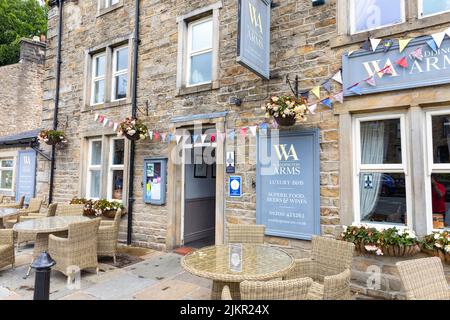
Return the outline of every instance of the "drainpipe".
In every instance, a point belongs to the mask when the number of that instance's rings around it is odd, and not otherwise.
[[[132,118],[137,118],[137,87],[138,57],[139,35],[140,2],[140,0],[136,0],[135,9],[135,18],[134,43],[134,59],[133,68],[132,91]],[[132,226],[134,195],[134,176],[135,154],[135,141],[131,141],[130,148],[129,175],[128,207],[127,214],[128,219],[127,234],[127,245],[131,245],[132,241]]]
[[[59,8],[58,37],[57,55],[56,74],[56,81],[55,100],[53,120],[53,130],[57,130],[58,122],[59,96],[60,98],[60,86],[61,66],[62,62],[61,58],[62,36],[63,7],[63,0],[55,0],[50,4],[57,4]],[[53,200],[54,176],[55,172],[56,152],[55,144],[52,147],[51,165],[50,172],[50,177],[49,194],[48,203],[51,204]]]

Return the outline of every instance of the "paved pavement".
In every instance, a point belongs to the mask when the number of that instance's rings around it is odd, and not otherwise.
[[[50,300],[60,299],[65,300],[206,300],[210,299],[211,281],[191,275],[183,271],[180,264],[181,255],[171,253],[164,253],[150,250],[146,250],[145,254],[139,256],[139,262],[122,268],[118,268],[106,263],[101,263],[99,275],[89,270],[82,272],[79,288],[72,288],[68,286],[64,275],[56,271],[52,271],[50,287]],[[0,270],[0,300],[32,300],[34,291],[34,273],[27,279],[23,279],[31,259],[32,248],[25,248],[16,253],[16,265],[15,269],[7,268]],[[106,262],[108,258],[100,261]]]

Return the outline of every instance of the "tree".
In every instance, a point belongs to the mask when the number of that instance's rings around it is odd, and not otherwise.
[[[19,42],[22,37],[30,38],[34,36],[38,36],[47,32],[47,8],[41,5],[38,0],[0,0],[0,66],[19,62],[20,52]]]

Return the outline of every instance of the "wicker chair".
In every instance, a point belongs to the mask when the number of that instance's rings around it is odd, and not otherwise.
[[[90,220],[69,225],[68,236],[67,238],[63,238],[53,235],[49,235],[48,252],[50,255],[56,262],[54,269],[68,276],[68,282],[71,281],[74,271],[70,267],[74,266],[78,267],[80,271],[89,268],[95,268],[98,274],[97,245],[97,239],[100,222],[100,218]]]
[[[4,203],[0,204],[0,208],[15,208],[20,209],[24,206],[25,196],[21,196],[18,202]]]
[[[221,299],[222,300],[232,300],[231,292],[229,286],[227,285],[225,285],[222,290]]]
[[[19,218],[19,222],[22,222],[42,218],[55,216],[57,205],[58,204],[54,203],[49,206],[46,213],[31,213],[26,216],[20,216]],[[36,235],[28,232],[27,233],[19,232],[17,234],[17,246],[22,245],[20,244],[31,242],[35,240]]]
[[[0,232],[0,269],[6,266],[10,265],[14,268],[15,258],[14,253],[13,230],[9,229],[1,229]]]
[[[116,213],[113,221],[101,221],[98,234],[98,238],[97,255],[100,256],[108,256],[113,257],[114,264],[116,264],[117,245],[119,228],[122,215],[122,210],[118,209]]]
[[[82,216],[84,213],[84,204],[74,204],[58,203],[55,215],[58,216]]]
[[[311,258],[301,259],[296,259],[296,265],[290,273],[283,279],[287,279],[311,277],[314,281],[308,294],[308,299],[313,300],[346,300],[351,298],[350,289],[351,269],[354,250],[354,244],[349,242],[341,241],[325,237],[313,236],[312,241],[312,254]]]
[[[253,225],[231,224],[227,224],[228,236],[228,243],[247,243],[260,244],[264,244],[265,225]]]
[[[427,258],[417,259],[399,262],[396,264],[406,293],[406,298],[409,300],[450,300],[450,290],[444,272],[441,260],[437,257]]]
[[[306,300],[308,295],[309,290],[312,285],[313,281],[311,278],[303,278],[301,279],[297,279],[282,281],[284,280],[276,281],[245,281],[240,284],[240,291],[242,300]]]
[[[27,216],[30,214],[38,214],[40,211],[42,204],[42,199],[36,198],[31,198],[29,204],[28,208],[25,209],[21,209],[14,215],[9,216],[4,223],[5,227],[8,228],[12,228],[18,221],[19,223],[19,218],[23,216]]]

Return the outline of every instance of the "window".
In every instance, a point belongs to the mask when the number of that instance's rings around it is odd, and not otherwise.
[[[372,30],[405,22],[405,5],[404,0],[350,0],[350,13],[351,11],[350,20],[351,32],[352,34]]]
[[[355,219],[357,223],[365,223],[397,225],[408,225],[409,219],[409,200],[410,180],[407,173],[405,142],[406,136],[404,115],[356,118],[355,132],[356,150],[356,156],[355,201],[355,209],[356,215]]]
[[[94,56],[93,57],[92,80],[92,91],[93,89],[91,105],[102,104],[105,100],[105,70],[106,54],[99,54]]]
[[[99,105],[110,102],[128,98],[129,69],[129,51],[128,46],[120,46],[122,47],[107,48],[101,53],[92,56],[91,95],[90,100],[92,106]]]
[[[87,198],[94,199],[99,199],[101,196],[102,157],[102,140],[91,140],[89,143],[88,173],[87,186]]]
[[[128,47],[116,49],[115,48],[113,56],[113,70],[112,79],[113,83],[112,90],[112,100],[116,100],[123,99],[127,97],[128,72]]]
[[[117,138],[117,139],[111,139],[108,174],[108,199],[116,200],[121,201],[123,194],[124,172],[125,143],[124,139]]]
[[[419,17],[425,17],[443,13],[448,12],[450,12],[450,0],[418,0],[419,2]]]
[[[11,191],[12,191],[13,187],[13,181],[14,163],[14,159],[12,158],[9,158],[5,159],[0,159],[0,190]]]
[[[211,17],[189,23],[188,28],[188,43],[187,58],[188,62],[187,75],[187,82],[188,86],[192,86],[210,83],[212,79],[213,40],[213,21]]]
[[[427,130],[429,174],[427,175],[428,203],[428,211],[429,213],[428,218],[433,230],[448,228],[450,224],[450,133],[450,113],[447,109],[446,111],[430,112],[427,115]]]
[[[113,6],[119,3],[119,0],[98,0],[99,5],[99,9],[105,9]]]

